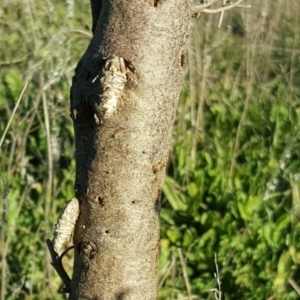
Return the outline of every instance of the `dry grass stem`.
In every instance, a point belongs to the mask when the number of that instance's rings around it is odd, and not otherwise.
[[[188,300],[191,300],[192,298],[191,286],[190,285],[189,279],[186,268],[186,263],[184,257],[183,259],[182,250],[179,248],[177,249],[179,256],[182,268],[183,276],[185,284],[188,294]]]
[[[2,145],[2,144],[9,128],[13,118],[16,112],[18,107],[25,92],[28,85],[28,81],[26,81],[24,86],[19,97],[12,113],[5,129],[3,134],[2,135],[0,142],[0,150]]]

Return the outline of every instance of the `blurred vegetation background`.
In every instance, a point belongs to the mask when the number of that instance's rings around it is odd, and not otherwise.
[[[223,300],[250,299],[287,300],[300,298],[300,114],[300,28],[299,19],[300,3],[296,0],[247,0],[243,4],[252,4],[251,10],[238,8],[225,12],[222,26],[218,28],[220,15],[204,14],[192,22],[190,30],[189,62],[174,131],[174,141],[162,197],[159,299],[222,299],[211,290],[217,288],[215,257],[218,265]],[[0,158],[0,267],[0,300],[21,299],[66,299],[65,295],[58,294],[62,282],[52,270],[44,239],[50,238],[58,215],[68,199],[72,197],[75,167],[74,156],[74,136],[69,111],[69,90],[75,67],[91,38],[91,22],[89,1],[27,0],[2,0],[0,10]],[[71,256],[65,258],[65,263],[71,271],[72,260]]]

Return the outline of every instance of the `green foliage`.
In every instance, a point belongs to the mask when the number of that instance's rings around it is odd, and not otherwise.
[[[222,286],[222,299],[274,299],[287,300],[298,299],[300,252],[300,161],[299,72],[300,68],[299,51],[300,45],[298,20],[299,2],[290,0],[288,9],[282,4],[271,4],[265,18],[259,0],[252,0],[252,9],[226,12],[221,29],[217,29],[219,15],[204,15],[192,26],[189,57],[190,65],[181,99],[174,131],[174,143],[163,192],[161,216],[160,299],[213,299],[212,289],[217,287],[215,276],[216,268],[214,261],[216,252]],[[11,122],[0,149],[0,199],[1,227],[0,231],[1,299],[66,299],[57,293],[62,283],[51,268],[44,240],[50,236],[57,215],[67,200],[73,196],[74,171],[74,136],[69,114],[69,91],[72,75],[77,62],[89,42],[91,20],[88,1],[84,4],[58,1],[4,1],[0,11],[0,32],[2,39],[0,55],[0,141],[7,125]],[[28,85],[18,107],[15,106],[27,81]],[[65,264],[72,266],[70,257]]]
[[[217,254],[222,286],[222,299],[298,299],[299,295],[290,281],[299,282],[299,214],[300,120],[298,99],[299,95],[299,62],[290,57],[298,53],[300,39],[291,24],[299,19],[296,14],[285,15],[283,9],[280,17],[290,33],[288,42],[284,29],[278,26],[274,30],[258,27],[266,20],[254,11],[250,12],[252,20],[246,28],[247,32],[241,27],[239,33],[227,33],[226,28],[216,31],[217,20],[209,16],[198,21],[192,32],[191,63],[187,81],[189,85],[183,90],[178,117],[174,132],[174,146],[165,187],[162,215],[162,239],[160,264],[162,273],[160,299],[178,299],[189,296],[198,299],[213,299],[211,289],[216,288],[214,255]],[[270,13],[269,22],[277,22],[279,8],[274,6]],[[224,22],[233,26],[237,15],[231,11]],[[176,248],[181,248],[185,256],[185,265],[180,260]],[[183,268],[188,273],[188,282],[184,277]],[[292,3],[294,9],[300,5]],[[211,47],[219,42],[218,48]],[[249,21],[244,15],[244,22]],[[208,71],[203,71],[208,64]]]
[[[4,1],[0,9],[0,33],[2,40],[0,47],[0,138],[3,142],[0,148],[0,205],[1,223],[0,234],[1,277],[0,299],[66,299],[57,293],[62,282],[53,272],[46,249],[45,239],[51,237],[56,217],[68,199],[72,198],[75,167],[74,160],[74,135],[69,113],[69,90],[72,75],[77,62],[88,43],[91,35],[87,23],[90,23],[89,12],[90,8],[88,3],[74,5],[59,1]],[[18,106],[17,101],[28,81],[28,84]],[[5,128],[9,125],[8,131],[5,136]],[[71,264],[70,258],[65,264]]]

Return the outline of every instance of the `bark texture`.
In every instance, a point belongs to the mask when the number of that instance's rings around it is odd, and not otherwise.
[[[80,205],[80,214],[76,226],[74,236],[75,251],[74,270],[69,299],[109,300],[122,299],[151,300],[156,299],[157,289],[157,264],[159,245],[159,218],[161,189],[165,175],[165,168],[168,158],[172,129],[181,87],[189,18],[189,2],[185,0],[144,1],[140,0],[113,0],[101,1],[91,0],[94,36],[86,52],[77,66],[71,90],[71,113],[74,123],[76,143],[76,172],[75,193]]]

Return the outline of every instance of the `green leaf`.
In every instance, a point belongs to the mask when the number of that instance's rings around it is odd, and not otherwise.
[[[191,183],[187,186],[188,194],[191,197],[195,197],[198,193],[199,192],[196,183],[193,182]]]
[[[263,228],[263,235],[266,240],[270,246],[273,246],[274,245],[273,238],[274,229],[275,227],[273,223],[269,222],[270,223],[265,224]]]
[[[246,211],[248,216],[253,216],[253,215],[258,209],[261,204],[264,195],[260,195],[258,196],[251,196],[249,197],[246,205],[245,206],[245,211]]]
[[[7,85],[10,92],[16,100],[19,96],[23,87],[23,82],[22,77],[18,69],[10,69],[5,75],[4,79]]]
[[[278,274],[276,278],[274,283],[275,289],[279,290],[280,291],[284,291],[285,289],[285,285],[287,281],[290,276],[291,270],[291,265],[292,259],[289,251],[284,251],[281,255],[278,262],[277,266],[277,270]]]
[[[181,211],[186,211],[187,207],[187,205],[184,200],[184,196],[181,192],[175,180],[168,176],[167,176],[163,187],[163,191],[167,199],[174,210]]]
[[[173,219],[173,210],[165,208],[162,208],[160,212],[160,215],[161,219],[162,219],[168,223],[172,225],[176,224],[175,223]]]
[[[239,202],[238,201],[237,205],[239,212],[242,218],[242,219],[247,221],[251,219],[251,218],[250,214],[249,216],[246,210],[246,206],[243,203]]]
[[[182,235],[178,229],[176,228],[171,229],[167,230],[166,234],[169,239],[172,243],[177,244],[177,242],[178,242],[182,239]]]
[[[191,245],[193,243],[194,243],[196,237],[196,233],[194,229],[195,228],[187,228],[184,233],[183,242],[183,246],[187,247]]]

